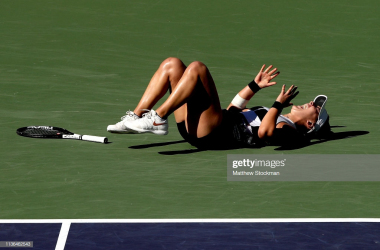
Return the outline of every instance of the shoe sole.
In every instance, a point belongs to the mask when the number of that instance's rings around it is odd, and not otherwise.
[[[121,131],[111,130],[107,130],[107,132],[118,134],[133,134],[136,132],[132,131]]]

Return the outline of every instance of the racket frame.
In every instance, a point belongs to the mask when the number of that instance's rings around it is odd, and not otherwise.
[[[75,134],[63,128],[50,126],[26,126],[28,127],[24,127],[17,129],[16,133],[21,136],[33,138],[38,138],[67,139],[71,139],[88,141],[95,142],[104,143],[108,143],[108,138],[106,137],[102,137],[89,135],[85,135]],[[24,132],[28,129],[40,129],[48,131],[57,131],[57,133],[55,134],[46,135],[42,134],[29,134]]]

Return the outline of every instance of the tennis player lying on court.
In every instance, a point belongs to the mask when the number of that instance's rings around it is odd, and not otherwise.
[[[276,68],[263,66],[253,81],[240,91],[225,111],[221,107],[216,87],[208,68],[201,62],[192,62],[187,68],[179,58],[169,58],[163,61],[153,76],[146,90],[134,111],[128,111],[126,115],[122,117],[122,121],[107,127],[107,131],[115,133],[152,133],[166,136],[168,132],[168,116],[174,113],[179,132],[184,139],[197,148],[206,149],[211,149],[237,147],[251,147],[267,145],[278,145],[301,144],[307,142],[311,134],[330,129],[328,123],[329,117],[324,107],[327,100],[326,96],[320,95],[310,102],[300,106],[292,106],[290,113],[281,115],[282,109],[291,105],[291,101],[298,93],[293,85],[287,90],[283,85],[279,95],[271,108],[262,107],[246,108],[248,102],[259,90],[277,84],[273,80],[279,73]],[[155,110],[152,110],[153,106],[163,97],[168,90],[172,92],[163,104]]]

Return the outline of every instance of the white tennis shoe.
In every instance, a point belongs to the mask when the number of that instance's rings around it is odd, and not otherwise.
[[[153,133],[159,135],[167,135],[168,133],[168,120],[164,119],[163,119],[157,115],[157,113],[153,110],[151,110],[146,113],[145,113],[141,119],[133,120],[127,120],[124,122],[124,126],[128,129],[134,131],[136,132],[134,133]]]
[[[127,111],[125,115],[121,117],[121,121],[119,122],[114,125],[108,125],[107,130],[108,132],[115,133],[126,134],[130,133],[134,133],[134,131],[132,131],[129,129],[125,127],[124,122],[127,121],[133,121],[141,118],[132,111]]]

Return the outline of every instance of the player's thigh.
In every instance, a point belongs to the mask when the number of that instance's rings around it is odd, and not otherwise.
[[[185,123],[188,134],[195,136],[199,138],[207,135],[213,131],[217,126],[219,126],[222,120],[222,110],[217,108],[212,105],[206,109],[200,108],[198,107],[203,106],[198,103],[194,105],[191,103],[186,103],[174,112],[176,123],[186,122]]]
[[[207,135],[213,131],[217,126],[219,126],[222,120],[222,111],[219,102],[215,103],[215,98],[206,95],[206,91],[203,90],[195,93],[189,100],[186,105],[186,124],[188,133],[195,136],[199,138]]]
[[[180,123],[185,121],[187,116],[187,105],[185,102],[185,104],[181,106],[181,107],[174,111],[174,114],[176,123]]]
[[[183,77],[186,77],[190,75],[196,75],[198,78],[195,88],[186,103],[174,112],[177,123],[185,121],[188,133],[198,137],[202,137],[208,134],[221,123],[222,117],[222,112],[216,87],[212,77],[207,67],[202,62],[193,62],[188,67]]]

